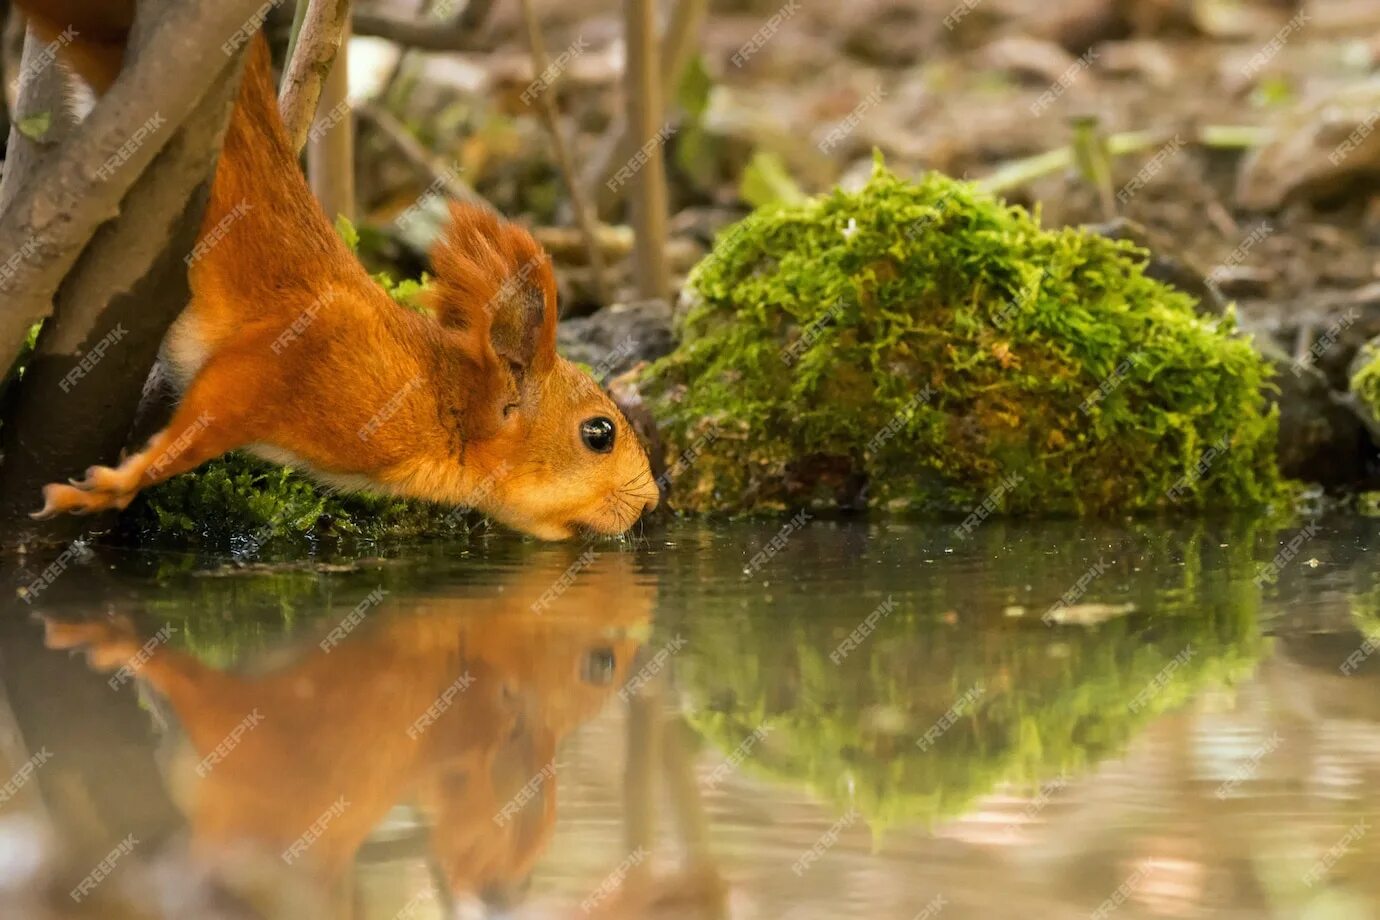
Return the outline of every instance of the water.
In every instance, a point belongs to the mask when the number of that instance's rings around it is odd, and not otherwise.
[[[949,525],[837,521],[671,524],[630,543],[550,546],[501,535],[305,565],[244,565],[222,557],[101,549],[65,564],[0,623],[0,811],[0,917],[124,917],[155,905],[169,916],[423,918],[444,916],[583,917],[883,918],[1046,917],[1380,917],[1380,660],[1364,637],[1380,631],[1380,583],[1373,560],[1377,521],[1340,517],[1317,522],[984,523],[965,541]],[[5,581],[32,585],[48,561],[29,559]]]

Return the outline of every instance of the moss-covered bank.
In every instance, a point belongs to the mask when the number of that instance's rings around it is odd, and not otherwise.
[[[1095,513],[1177,507],[1245,507],[1273,501],[1281,485],[1274,458],[1276,422],[1263,393],[1269,371],[1229,318],[1218,323],[1199,316],[1192,298],[1143,275],[1144,251],[1076,229],[1042,230],[1036,216],[992,198],[971,185],[931,173],[915,184],[898,179],[879,164],[867,185],[855,193],[840,190],[802,204],[762,208],[725,233],[689,280],[696,303],[683,319],[678,351],[650,367],[639,382],[667,443],[674,503],[685,510],[736,511],[851,502],[864,482],[866,503],[895,510],[967,511],[984,502],[1011,513]]]

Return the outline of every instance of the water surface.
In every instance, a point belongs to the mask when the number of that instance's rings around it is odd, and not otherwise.
[[[1293,522],[985,523],[964,540],[951,525],[796,519],[746,523],[671,523],[632,541],[550,546],[500,534],[289,567],[215,555],[94,548],[43,572],[51,557],[8,563],[6,584],[31,586],[0,625],[0,916],[144,916],[128,908],[158,906],[169,916],[427,918],[446,916],[823,918],[1380,916],[1380,666],[1366,635],[1380,635],[1380,585],[1372,558],[1378,522],[1355,517]]]

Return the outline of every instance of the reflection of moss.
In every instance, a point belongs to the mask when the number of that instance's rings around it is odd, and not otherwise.
[[[1125,596],[1140,598],[1142,610],[1095,626],[1052,628],[1039,623],[1040,608],[1017,620],[1000,614],[977,624],[963,584],[944,580],[932,602],[912,599],[884,618],[858,648],[836,664],[829,655],[876,601],[846,620],[814,614],[744,615],[706,624],[699,616],[685,620],[688,643],[676,677],[687,689],[691,723],[726,753],[762,725],[771,729],[747,759],[746,768],[803,783],[841,809],[855,807],[877,828],[906,821],[933,821],[959,812],[1000,783],[1033,784],[1082,771],[1098,759],[1115,754],[1155,715],[1180,705],[1208,684],[1232,681],[1249,672],[1259,653],[1256,590],[1250,580],[1250,540],[1227,550],[1229,570],[1200,566],[1196,556],[1222,552],[1169,536],[1159,570],[1181,571],[1181,587],[1151,591],[1148,580]],[[925,751],[916,745],[958,700],[978,686],[983,691]],[[1087,564],[1085,559],[1056,576],[1056,584],[1071,584]],[[968,611],[958,626],[945,622],[940,613],[956,608]],[[1152,568],[1153,559],[1137,557],[1136,570]],[[1146,576],[1131,572],[1130,584]]]
[[[1143,275],[1144,253],[1130,245],[1072,229],[1043,231],[1034,216],[935,173],[914,184],[901,181],[879,166],[862,191],[836,192],[804,204],[762,209],[726,233],[692,275],[691,287],[701,302],[685,316],[679,350],[651,367],[641,382],[674,460],[711,429],[719,436],[673,483],[677,504],[692,510],[738,510],[834,500],[866,477],[871,504],[891,508],[970,510],[1014,471],[1024,478],[1000,494],[999,508],[1009,512],[1101,512],[1170,506],[1166,493],[1178,483],[1178,502],[1188,507],[1259,505],[1277,496],[1276,421],[1264,402],[1265,367],[1248,342],[1196,315],[1191,298]],[[1219,445],[1201,478],[1192,472],[1206,452]]]
[[[201,539],[254,554],[262,544],[273,541],[402,539],[422,535],[463,535],[474,519],[452,508],[388,498],[333,494],[292,470],[272,466],[243,454],[231,454],[141,493],[122,518],[122,527],[128,535]]]
[[[1371,419],[1380,419],[1380,350],[1372,342],[1364,348],[1358,361],[1359,369],[1350,382],[1350,390],[1363,405]]]

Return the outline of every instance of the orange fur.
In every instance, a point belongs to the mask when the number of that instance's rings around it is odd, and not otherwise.
[[[44,487],[45,506],[35,517],[123,508],[139,490],[239,447],[302,469],[328,485],[475,507],[506,523],[543,538],[562,539],[578,529],[619,534],[658,502],[645,453],[621,413],[594,382],[555,352],[556,290],[549,258],[527,231],[480,207],[452,205],[452,222],[435,250],[434,319],[397,306],[367,275],[316,203],[298,167],[277,110],[267,42],[256,36],[226,137],[189,275],[193,298],[164,341],[163,357],[184,394],[170,425],[117,467],[91,467],[83,479]],[[71,63],[100,91],[118,75],[121,19],[132,13],[127,0],[89,5],[67,0],[29,12],[42,31],[56,33],[75,21],[78,38],[65,49]],[[583,420],[608,418],[616,429],[613,450],[596,454],[580,439]]]
[[[141,656],[142,640],[124,620],[47,624],[49,647],[85,649],[92,667],[109,671],[140,659],[136,677],[169,701],[191,749],[173,768],[171,781],[186,780],[186,808],[196,851],[209,861],[241,844],[279,855],[340,800],[347,802],[301,854],[300,864],[329,879],[346,870],[360,845],[394,805],[413,799],[429,820],[431,854],[456,894],[490,894],[518,889],[549,841],[554,827],[560,773],[557,746],[569,732],[598,713],[629,675],[654,605],[655,589],[636,579],[628,556],[610,554],[588,568],[551,609],[533,607],[565,569],[566,559],[529,567],[493,597],[421,601],[402,611],[384,606],[336,644],[313,645],[286,666],[252,676],[213,669],[185,653],[162,647]],[[462,675],[467,685],[414,737],[408,730]],[[252,714],[253,726],[226,740]]]

